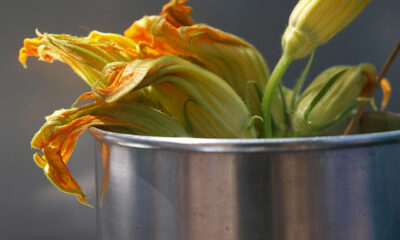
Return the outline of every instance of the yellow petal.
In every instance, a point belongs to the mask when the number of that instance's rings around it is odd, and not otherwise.
[[[382,89],[383,95],[382,101],[381,104],[381,111],[383,111],[386,107],[388,103],[391,96],[391,93],[392,91],[390,82],[385,78],[384,78],[380,81],[380,85]]]
[[[187,136],[186,132],[180,124],[168,116],[159,112],[134,103],[124,104],[103,105],[96,103],[92,103],[77,108],[57,110],[53,115],[46,117],[47,121],[41,129],[37,132],[32,140],[31,147],[42,150],[43,155],[35,152],[34,159],[37,165],[44,169],[45,174],[54,185],[61,191],[75,195],[78,200],[85,204],[88,204],[82,191],[79,185],[71,175],[66,165],[73,151],[79,136],[88,128],[92,126],[123,126],[128,134],[130,129],[135,133],[147,135],[172,136]]]
[[[58,60],[67,64],[85,81],[91,86],[98,80],[105,65],[116,62],[127,62],[137,58],[153,57],[158,54],[153,53],[145,54],[142,52],[138,52],[136,43],[130,39],[121,35],[109,33],[102,33],[97,31],[93,31],[86,37],[78,37],[65,34],[58,35],[56,34],[40,34],[38,38],[25,39],[24,46],[20,51],[19,60],[25,66],[26,61],[29,56],[37,56],[42,60],[50,62],[54,60]]]
[[[43,160],[43,156],[38,153],[35,153],[33,156],[33,158],[36,164],[41,168],[42,168],[46,167],[47,163],[47,162],[44,158]]]
[[[171,1],[163,6],[162,11],[159,15],[166,15],[167,19],[170,23],[176,27],[183,26],[189,26],[194,24],[195,23],[193,19],[191,18],[192,8],[184,5],[188,1],[186,0],[171,0]]]
[[[42,158],[47,160],[47,164],[44,168],[45,173],[52,183],[56,186],[61,190],[67,193],[79,195],[83,195],[83,194],[81,189],[75,180],[71,175],[60,155],[56,150],[50,147],[48,147],[43,150],[43,154]]]
[[[26,62],[28,57],[33,56],[39,56],[38,49],[43,43],[42,38],[43,37],[38,37],[36,38],[26,38],[24,41],[24,46],[20,49],[19,56],[19,60],[21,64],[23,64],[24,67],[26,67]],[[48,57],[44,57],[43,59],[50,62],[52,61],[52,59],[49,55]]]

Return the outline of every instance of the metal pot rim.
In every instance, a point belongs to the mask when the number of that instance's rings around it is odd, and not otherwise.
[[[365,147],[398,143],[400,142],[400,130],[374,133],[349,135],[350,136],[325,136],[311,137],[289,138],[257,139],[223,139],[201,138],[173,137],[165,137],[143,136],[110,132],[93,127],[88,129],[91,134],[101,141],[122,146],[143,149],[152,149],[175,150],[201,152],[269,152],[306,151],[349,148],[360,147]]]

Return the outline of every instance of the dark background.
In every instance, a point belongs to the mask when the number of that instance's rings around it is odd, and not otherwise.
[[[28,62],[28,69],[24,69],[17,61],[18,51],[25,37],[34,37],[35,27],[43,32],[56,33],[68,33],[74,35],[86,35],[92,30],[121,33],[135,20],[145,15],[157,14],[166,1],[144,0],[85,1],[37,0],[0,0],[0,74],[1,78],[0,107],[0,149],[0,240],[46,240],[95,239],[95,210],[81,205],[72,197],[58,191],[53,187],[32,160],[32,155],[34,151],[30,149],[30,139],[44,122],[44,116],[60,108],[68,108],[78,96],[89,88],[66,65],[59,63],[47,64],[31,58]],[[262,52],[271,69],[281,54],[280,38],[296,0],[193,0],[188,4],[194,8],[194,19],[240,36],[252,43]],[[338,64],[357,64],[361,62],[369,62],[380,68],[391,50],[400,37],[400,0],[377,0],[372,2],[360,16],[347,28],[327,44],[318,49],[309,77],[313,77],[327,67]],[[83,134],[68,166],[94,203],[94,141],[88,134]],[[387,110],[400,111],[400,62],[398,58],[387,76],[391,81],[394,93]],[[284,83],[291,87],[305,63],[304,59],[295,64],[284,78]]]

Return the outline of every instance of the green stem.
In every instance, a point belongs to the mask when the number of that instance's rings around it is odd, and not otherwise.
[[[280,59],[274,69],[267,83],[264,93],[262,101],[262,106],[263,120],[264,118],[263,125],[263,129],[262,133],[263,137],[270,138],[272,137],[272,122],[271,109],[273,97],[275,96],[275,92],[280,83],[282,77],[293,60],[293,57],[286,55],[282,55]]]

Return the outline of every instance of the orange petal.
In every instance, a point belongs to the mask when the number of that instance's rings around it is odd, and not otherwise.
[[[248,81],[256,81],[256,85],[262,90],[265,86],[269,73],[267,65],[261,55],[253,46],[242,39],[233,35],[203,24],[198,24],[187,26],[176,27],[169,22],[165,17],[155,16],[145,17],[133,23],[132,26],[125,31],[125,35],[134,41],[140,43],[148,51],[152,50],[163,55],[174,55],[185,59],[214,73],[226,81],[242,98],[246,98],[246,88]],[[251,98],[250,103],[253,115],[260,115],[259,99],[256,96],[255,89],[251,88],[250,93]]]
[[[66,164],[74,148],[79,135],[86,129],[91,126],[108,124],[115,125],[119,124],[115,120],[105,117],[84,116],[75,120],[68,124],[57,129],[50,135],[45,143],[49,144],[40,147],[43,152],[43,156],[35,152],[34,159],[37,164],[44,169],[45,174],[52,183],[60,190],[67,193],[75,195],[80,202],[86,205],[90,205],[86,200],[84,195],[79,185],[74,178],[73,178],[65,164]]]
[[[24,67],[26,67],[26,62],[28,57],[31,56],[39,56],[38,49],[39,46],[43,44],[42,37],[39,37],[35,38],[27,38],[24,40],[24,44],[23,48],[20,49],[19,56],[19,60],[21,64],[23,64]]]
[[[43,151],[44,156],[41,157],[47,160],[47,164],[44,169],[46,175],[53,184],[62,191],[72,194],[79,195],[83,195],[83,194],[81,189],[75,180],[71,175],[60,155],[55,149],[51,147],[46,147]]]
[[[371,74],[367,72],[363,72],[363,74],[367,77],[367,81],[360,94],[359,93],[359,97],[366,98],[370,97],[371,92],[372,92],[375,87],[377,80],[377,78],[375,74]]]
[[[196,38],[197,44],[204,42],[206,44],[223,44],[242,45],[247,47],[251,47],[251,45],[239,38],[233,35],[211,27],[206,25],[198,24],[186,27],[177,27],[173,25],[164,18],[159,16],[147,16],[133,23],[124,33],[124,35],[137,42],[145,42],[149,46],[159,52],[166,54],[173,55],[196,56],[200,50],[198,46],[193,46],[190,41],[191,39]]]
[[[37,165],[41,168],[42,168],[46,167],[47,163],[47,162],[43,157],[43,156],[38,153],[35,153],[33,157],[34,160]]]
[[[93,93],[94,92],[88,92],[81,94],[75,102],[74,102],[72,106],[74,106],[80,102],[88,99],[92,99],[94,98]]]
[[[55,186],[60,190],[67,193],[75,195],[78,200],[83,204],[88,206],[92,206],[86,201],[86,197],[83,193],[79,185],[74,178],[73,178],[61,157],[53,148],[49,147],[43,150],[45,156],[41,156],[42,159],[46,159],[47,163],[44,169],[45,174],[48,178],[53,184]]]
[[[96,83],[93,87],[93,92],[97,94],[101,93],[102,94],[111,95],[116,91],[125,85],[122,84],[126,82],[122,80],[121,81],[122,74],[123,75],[127,65],[135,65],[134,63],[139,61],[137,60],[135,61],[126,65],[117,67],[113,67],[109,68],[110,65],[105,67],[104,72],[109,73],[109,77],[107,79],[107,87],[105,88],[99,88]],[[130,72],[129,71],[128,76],[123,77],[125,78],[130,77],[134,75],[134,72]],[[129,68],[128,70],[133,70],[133,68]],[[103,78],[99,80],[100,82],[105,78]]]
[[[163,6],[162,11],[159,15],[166,15],[167,20],[174,26],[176,27],[183,26],[189,26],[195,24],[194,20],[191,18],[192,8],[184,5],[188,1],[186,0],[171,0],[171,1]]]
[[[85,205],[93,208],[93,206],[87,202],[86,198],[85,196],[77,195],[76,194],[76,199],[81,203]]]
[[[77,37],[68,35],[46,34],[40,34],[38,38],[29,39],[25,39],[24,46],[20,51],[19,59],[24,66],[26,61],[29,56],[37,56],[41,59],[50,62],[54,60],[58,60],[63,62],[70,66],[79,76],[91,86],[100,78],[103,68],[108,64],[118,62],[129,62],[138,58],[152,57],[158,53],[151,51],[147,53],[143,51],[138,51],[140,46],[130,39],[122,35],[109,33],[104,33],[93,31],[86,37]]]
[[[106,117],[100,117],[92,116],[88,115],[77,119],[66,125],[58,128],[53,134],[52,139],[49,145],[53,146],[57,146],[56,148],[65,163],[67,162],[75,146],[77,140],[80,134],[89,127],[97,125],[98,126],[108,124],[115,124],[119,125],[117,121]]]
[[[380,81],[380,85],[382,89],[383,95],[383,96],[381,104],[381,110],[383,111],[386,107],[389,101],[391,94],[392,91],[390,82],[385,78],[384,78]]]
[[[81,94],[75,102],[73,103],[72,107],[76,106],[79,103],[85,100],[95,100],[97,104],[104,105],[105,103],[96,97],[93,92],[87,92],[82,94]]]
[[[115,74],[109,74],[113,76],[108,79],[111,83],[107,88],[100,88],[95,85],[93,86],[93,90],[94,96],[102,101],[109,102],[113,101],[117,98],[124,95],[134,87],[136,87],[144,78],[148,74],[151,69],[144,64],[140,65],[146,60],[139,60],[139,59],[129,63],[123,67],[110,69],[110,72],[114,70]],[[106,72],[108,71],[107,67],[103,70]]]

